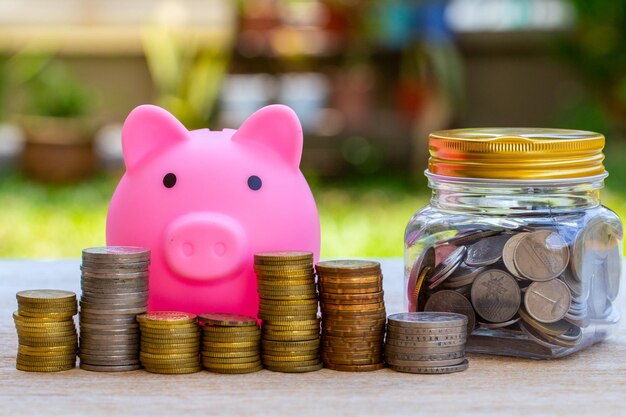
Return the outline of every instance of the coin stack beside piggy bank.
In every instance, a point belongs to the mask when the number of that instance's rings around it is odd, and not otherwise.
[[[498,340],[500,350],[506,349],[509,338],[523,338],[547,349],[573,348],[584,342],[584,329],[592,324],[616,322],[619,316],[612,303],[618,296],[621,271],[621,254],[619,244],[622,232],[621,226],[605,222],[602,218],[593,218],[576,235],[548,227],[535,228],[526,226],[508,231],[471,228],[460,230],[452,237],[424,247],[408,272],[407,292],[410,311],[444,311],[461,313],[469,317],[468,330],[476,335],[505,336]],[[588,341],[593,343],[593,336]]]

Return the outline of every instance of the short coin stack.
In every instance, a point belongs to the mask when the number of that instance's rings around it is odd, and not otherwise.
[[[52,372],[68,370],[75,367],[77,347],[77,335],[73,317],[77,312],[77,305],[76,296],[73,292],[57,290],[25,290],[17,293],[18,311],[13,313],[13,317],[18,334],[19,341],[16,368],[23,371],[40,372]]]
[[[163,374],[186,374],[198,372],[201,368],[199,357],[200,345],[200,330],[197,323],[197,315],[181,312],[163,311],[142,314],[137,317],[141,330],[141,348],[140,355],[141,363],[147,372]]]
[[[262,321],[262,357],[264,366],[271,371],[296,373],[314,371],[322,368],[322,363],[319,356],[320,334],[318,314],[318,299],[313,268],[313,253],[292,251],[288,252],[267,252],[255,254],[255,270],[257,274],[258,291],[260,296],[259,317]]]
[[[260,346],[261,332],[257,324],[256,318],[236,314],[204,313],[197,316],[202,326],[202,363],[204,368],[212,372],[230,374],[241,374],[255,372],[262,369]]]
[[[139,314],[147,311],[148,285],[148,266],[150,262],[150,250],[145,248],[109,246],[84,249],[81,268],[82,274],[81,284],[82,294],[80,305],[80,367],[85,370],[110,372],[140,369],[139,352],[139,327],[135,317]]]
[[[382,274],[379,262],[354,260],[321,261],[316,266],[319,281],[322,316],[322,357],[326,367],[334,370],[351,372],[362,371],[372,371],[384,368],[383,349],[386,315],[382,285]]]
[[[389,316],[387,330],[387,338],[385,346],[385,359],[389,367],[397,371],[410,373],[429,374],[445,374],[463,371],[468,368],[468,361],[464,358],[467,335],[467,317],[461,314],[441,312],[408,312]]]

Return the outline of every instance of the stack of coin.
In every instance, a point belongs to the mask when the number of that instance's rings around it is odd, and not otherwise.
[[[73,317],[77,312],[77,305],[76,296],[73,292],[57,290],[43,290],[25,290],[17,293],[18,310],[13,315],[19,341],[16,368],[23,371],[40,372],[51,372],[68,370],[75,367],[77,347],[77,335]]]
[[[383,346],[386,316],[382,283],[382,274],[379,262],[354,260],[321,261],[316,266],[319,281],[322,316],[322,358],[326,367],[334,370],[354,372],[359,371],[371,371],[383,368]]]
[[[145,248],[112,246],[83,249],[81,289],[82,293],[80,304],[80,367],[85,370],[110,372],[140,369],[139,352],[139,326],[136,320],[136,315],[147,311],[148,285],[148,266],[150,262],[150,250]]]
[[[389,316],[385,349],[385,359],[388,366],[397,371],[410,373],[431,374],[444,374],[463,371],[468,368],[468,361],[464,358],[467,335],[467,317],[457,313],[433,312],[408,312]]]
[[[137,316],[141,331],[141,348],[140,355],[141,363],[147,372],[163,374],[186,374],[198,372],[201,368],[199,357],[200,345],[200,330],[197,323],[197,316],[189,313],[167,311],[144,313]]]
[[[321,369],[322,365],[319,355],[320,337],[320,326],[318,316],[318,299],[313,268],[313,254],[309,252],[287,251],[289,252],[267,252],[254,254],[255,268],[260,298],[259,311],[259,318],[263,320],[262,327],[262,353],[263,365],[269,370],[281,372],[307,372]]]
[[[234,314],[208,313],[197,315],[202,329],[202,346],[201,353],[203,367],[212,372],[230,374],[241,374],[255,372],[262,369],[260,350],[261,331],[257,324],[257,319],[252,317]]]

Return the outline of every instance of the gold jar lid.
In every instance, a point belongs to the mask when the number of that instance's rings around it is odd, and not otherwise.
[[[602,134],[592,132],[575,130],[531,128],[469,128],[433,132],[429,136],[429,172],[437,175],[470,178],[505,179],[552,179],[589,177],[604,174],[605,169],[602,163],[604,159],[603,148],[606,140]]]

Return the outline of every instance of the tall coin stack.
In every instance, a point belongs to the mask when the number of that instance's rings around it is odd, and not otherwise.
[[[319,281],[322,316],[322,358],[326,367],[335,370],[353,372],[383,369],[383,346],[386,316],[382,283],[382,274],[379,262],[354,260],[321,261],[316,266]]]
[[[73,316],[77,314],[77,305],[76,296],[73,292],[57,290],[25,290],[17,293],[18,311],[13,313],[14,320],[18,335],[19,344],[16,365],[17,370],[36,372],[52,372],[68,370],[75,367],[77,347],[77,335]]]
[[[81,284],[82,292],[80,304],[80,367],[85,370],[110,372],[140,369],[139,352],[139,326],[136,320],[136,315],[147,311],[149,266],[150,260],[150,249],[134,247],[111,246],[83,249],[81,270],[82,274]]]
[[[202,365],[211,372],[231,374],[241,374],[255,372],[262,369],[260,350],[261,331],[258,326],[256,318],[235,314],[206,313],[198,315],[198,319],[202,326]]]
[[[290,252],[267,252],[255,254],[255,270],[257,275],[258,291],[260,296],[259,317],[262,321],[262,352],[263,366],[272,371],[293,373],[314,371],[323,368],[319,355],[320,337],[320,326],[318,316],[318,299],[313,268],[313,254],[309,252],[288,251]]]
[[[464,358],[467,335],[467,317],[461,314],[441,312],[408,312],[389,316],[387,330],[387,338],[385,346],[385,359],[389,367],[400,372],[427,374],[445,374],[463,371],[468,368],[468,361]]]
[[[147,372],[165,374],[188,374],[200,371],[201,367],[199,358],[200,344],[200,330],[197,323],[197,316],[189,313],[169,311],[145,313],[137,316],[141,330],[141,350],[140,354],[141,362]]]

